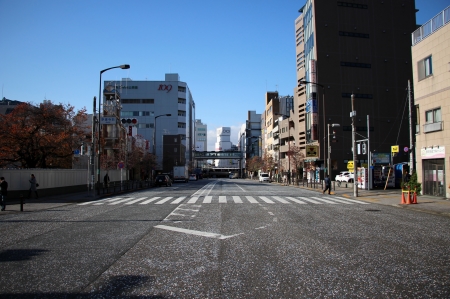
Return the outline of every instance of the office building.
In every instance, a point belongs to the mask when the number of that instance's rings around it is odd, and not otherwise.
[[[357,140],[367,139],[368,128],[370,132],[370,148],[373,152],[390,154],[391,146],[396,145],[404,146],[409,144],[409,130],[407,113],[403,113],[407,99],[407,84],[412,78],[410,35],[416,28],[415,9],[414,0],[394,1],[363,0],[349,1],[319,0],[307,0],[301,9],[299,17],[295,20],[296,66],[298,85],[295,89],[293,120],[295,124],[294,140],[306,154],[306,167],[326,169],[327,146],[331,146],[331,168],[333,177],[338,172],[347,169],[347,162],[353,159],[352,148],[352,120],[349,112],[356,111],[355,125]],[[327,144],[327,124],[336,124],[340,126],[335,128],[337,143]],[[357,160],[360,164],[368,164],[367,155],[358,155]],[[393,162],[408,158],[400,154]],[[354,108],[351,101],[352,93],[354,97]],[[310,148],[314,154],[310,156]]]
[[[180,136],[181,143],[185,149],[185,160],[187,165],[191,165],[193,160],[192,150],[194,146],[195,118],[195,104],[189,88],[186,82],[181,82],[178,74],[165,74],[165,81],[134,81],[130,79],[124,79],[120,81],[104,81],[105,90],[105,94],[113,90],[118,90],[120,94],[120,120],[127,119],[135,120],[135,126],[126,124],[125,125],[133,136],[138,135],[148,141],[148,151],[156,155],[159,170],[163,170],[163,154],[164,142],[163,135]],[[107,103],[109,97],[105,96],[105,106]]]

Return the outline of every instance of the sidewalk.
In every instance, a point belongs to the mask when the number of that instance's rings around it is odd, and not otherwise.
[[[450,200],[443,198],[424,195],[417,196],[417,204],[401,204],[402,194],[401,189],[386,189],[380,188],[369,190],[358,189],[358,196],[354,197],[353,184],[349,184],[346,188],[344,183],[340,187],[336,186],[332,189],[330,197],[334,195],[352,199],[355,199],[372,203],[386,205],[423,212],[450,217]],[[287,187],[298,188],[315,191],[321,194],[323,190],[321,184],[316,184],[316,188],[309,187],[303,186],[300,182],[300,186],[290,185]],[[282,183],[271,182],[281,185]]]

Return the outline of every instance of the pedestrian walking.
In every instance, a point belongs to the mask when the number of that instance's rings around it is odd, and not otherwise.
[[[34,192],[36,196],[36,198],[39,198],[37,191],[37,187],[40,185],[37,182],[36,178],[33,173],[32,175],[31,173],[31,177],[29,181],[30,182],[30,186],[29,190],[28,199],[30,199],[32,191],[33,192]]]
[[[283,185],[287,185],[287,178],[285,173],[283,176]]]
[[[5,211],[6,205],[6,199],[7,195],[8,183],[6,182],[4,177],[0,177],[0,191],[1,207],[1,211]]]
[[[323,195],[328,189],[328,194],[332,194],[330,193],[331,191],[331,181],[328,175],[326,175],[326,177],[324,181],[325,181],[325,190],[323,190]]]
[[[106,173],[104,177],[104,187],[108,187],[109,185],[110,179],[108,173]]]

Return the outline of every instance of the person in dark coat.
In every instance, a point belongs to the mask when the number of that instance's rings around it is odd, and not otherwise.
[[[6,182],[4,177],[1,177],[0,180],[0,191],[1,207],[1,211],[5,211],[6,205],[6,200],[8,185],[8,183]]]
[[[328,194],[332,194],[330,193],[331,191],[331,180],[327,174],[325,180],[324,178],[325,184],[325,190],[323,190],[323,195],[328,189]]]
[[[106,173],[104,177],[104,187],[108,187],[109,185],[110,179],[108,173]]]
[[[37,182],[35,177],[34,174],[31,174],[31,177],[29,181],[30,183],[30,187],[28,196],[28,200],[31,196],[31,193],[34,191],[36,198],[39,198],[37,191]]]

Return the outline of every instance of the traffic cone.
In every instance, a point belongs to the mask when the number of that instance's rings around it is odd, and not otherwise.
[[[411,205],[412,204],[417,204],[417,194],[415,190],[412,195]]]
[[[408,195],[406,200],[406,204],[411,204],[411,192],[408,190],[407,196]]]
[[[408,191],[406,191],[402,190],[402,193],[401,204],[406,204],[405,196],[407,192],[408,194]]]

